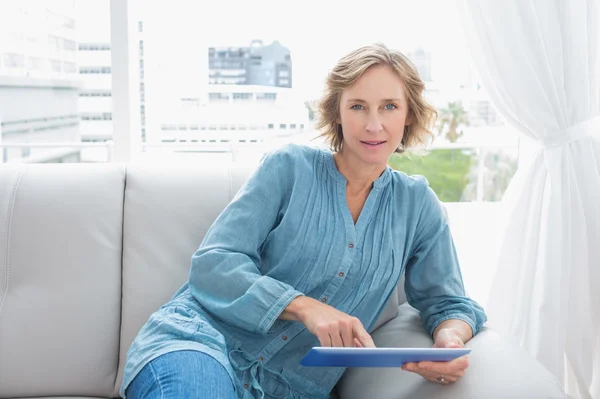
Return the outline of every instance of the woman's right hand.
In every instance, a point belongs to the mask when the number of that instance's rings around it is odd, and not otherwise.
[[[375,345],[369,333],[367,332],[359,319],[340,311],[329,305],[320,302],[312,298],[304,296],[296,297],[281,314],[280,318],[287,320],[295,320],[301,322],[307,329],[319,339],[321,346],[326,347],[370,347],[374,349]]]

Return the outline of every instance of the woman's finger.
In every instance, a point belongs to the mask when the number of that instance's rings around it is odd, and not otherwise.
[[[352,327],[351,323],[344,323],[340,325],[341,332],[340,330],[341,335],[342,343],[344,347],[354,347],[355,345],[354,341],[354,337],[352,333]]]
[[[417,363],[417,368],[429,370],[441,374],[455,374],[460,371],[463,371],[468,368],[469,364],[468,359],[465,355],[463,357],[455,359],[449,362],[435,362],[425,361]]]
[[[333,347],[342,347],[344,346],[342,340],[342,338],[340,334],[340,331],[336,329],[332,329],[329,333],[331,339],[331,343]]]
[[[331,347],[332,345],[330,336],[328,332],[323,330],[324,329],[316,329],[315,334],[319,340],[321,347]]]
[[[364,328],[359,320],[355,318],[355,322],[353,324],[353,333],[354,335],[364,347],[370,348],[374,348],[376,347],[372,338],[368,332]]]
[[[451,373],[442,373],[426,369],[420,368],[414,363],[407,363],[401,367],[403,370],[410,371],[420,375],[424,378],[431,381],[435,382],[439,382],[438,378],[444,375],[444,380],[452,382],[455,382],[464,375],[464,370],[459,371]]]

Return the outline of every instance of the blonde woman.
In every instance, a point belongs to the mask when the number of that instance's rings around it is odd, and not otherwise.
[[[438,199],[423,177],[409,177],[386,166],[392,153],[414,149],[426,142],[437,113],[423,98],[424,85],[412,64],[400,53],[379,44],[362,47],[342,58],[329,74],[319,110],[319,127],[331,146],[331,151],[292,144],[269,154],[213,224],[192,259],[189,279],[172,298],[149,318],[129,350],[121,396],[130,398],[327,398],[345,369],[303,367],[298,362],[312,346],[375,346],[369,332],[404,272],[407,301],[420,312],[425,327],[438,347],[461,347],[479,331],[487,319],[481,307],[465,295],[460,269],[445,215]],[[462,377],[469,363],[465,357],[446,363],[405,364],[404,369],[417,373],[433,383],[450,384]]]

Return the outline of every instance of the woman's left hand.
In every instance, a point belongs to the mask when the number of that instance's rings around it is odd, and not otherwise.
[[[419,374],[428,381],[443,384],[447,384],[454,383],[463,376],[469,365],[467,355],[448,362],[432,362],[426,361],[415,363],[414,362],[406,363],[402,366],[402,370],[410,371]],[[464,348],[464,343],[454,329],[441,329],[437,334],[433,348]]]

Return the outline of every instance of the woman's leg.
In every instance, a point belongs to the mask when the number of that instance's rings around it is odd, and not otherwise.
[[[126,399],[145,399],[214,398],[233,399],[237,398],[232,382],[225,368],[211,356],[197,351],[174,351],[158,357],[146,365],[134,379],[126,390]]]

